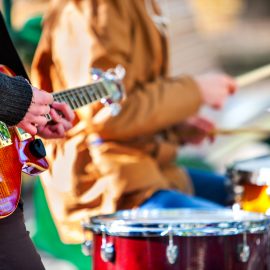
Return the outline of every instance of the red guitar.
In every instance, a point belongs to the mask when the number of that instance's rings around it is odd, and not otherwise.
[[[41,140],[35,138],[21,129],[16,127],[7,127],[4,123],[0,121],[0,219],[8,216],[15,211],[20,198],[21,188],[21,180],[22,172],[31,175],[36,175],[48,169],[48,164],[45,158],[46,154],[44,147]],[[119,82],[113,73],[108,73],[110,77],[104,76],[100,77],[97,81],[92,84],[59,92],[53,94],[55,101],[64,102],[70,105],[71,108],[75,110],[83,106],[96,101],[101,101],[102,103],[110,105],[116,114],[119,106],[114,102],[119,100],[122,96],[122,88]],[[16,75],[7,67],[3,65],[0,65],[0,72],[10,76]]]

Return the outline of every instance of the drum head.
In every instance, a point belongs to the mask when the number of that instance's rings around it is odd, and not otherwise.
[[[266,231],[268,229],[270,222],[269,218],[262,214],[253,213],[237,210],[238,211],[220,209],[220,210],[171,209],[170,209],[168,210],[141,210],[121,211],[111,215],[104,215],[91,218],[90,223],[86,226],[91,230],[96,233],[104,232],[109,235],[128,236],[160,236],[168,234],[170,232],[175,235],[184,236],[220,235],[232,235],[245,232],[252,233],[257,233]]]
[[[261,186],[269,185],[270,181],[270,156],[262,156],[256,158],[239,161],[235,163],[227,169],[227,173],[229,178],[230,178],[237,184],[242,184],[247,183],[256,185]]]

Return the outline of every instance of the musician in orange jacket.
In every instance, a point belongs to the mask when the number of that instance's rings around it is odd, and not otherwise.
[[[170,190],[185,200],[193,200],[189,195],[193,194],[193,186],[189,176],[185,171],[176,166],[175,159],[181,140],[180,126],[184,123],[203,123],[202,134],[194,142],[200,141],[213,126],[208,120],[201,121],[197,114],[202,105],[221,108],[227,97],[236,90],[235,82],[226,75],[206,75],[195,79],[185,74],[174,78],[168,77],[168,45],[165,26],[160,19],[158,26],[149,14],[149,4],[154,18],[161,18],[160,11],[155,1],[122,0],[74,1],[59,1],[51,1],[51,8],[44,21],[43,33],[33,61],[32,70],[32,78],[34,83],[43,89],[56,92],[60,90],[91,83],[90,69],[94,67],[104,70],[121,65],[125,68],[126,74],[123,81],[125,88],[125,98],[121,104],[122,108],[118,115],[112,117],[110,108],[96,104],[77,111],[77,124],[68,132],[68,136],[58,144],[50,143],[47,147],[51,165],[50,171],[42,176],[42,182],[51,212],[62,240],[67,243],[79,243],[83,241],[81,226],[81,220],[94,215],[111,213],[117,210],[139,207],[161,192]],[[194,206],[209,206],[212,204],[198,199],[194,199]]]
[[[1,12],[0,13],[0,33],[1,39],[0,62],[3,65],[7,65],[16,72],[20,76],[12,77],[0,73],[0,121],[9,126],[16,125],[32,135],[37,134],[45,138],[62,138],[67,130],[71,128],[74,115],[71,109],[65,104],[53,101],[53,96],[30,85],[26,79],[27,75],[7,32]],[[21,269],[34,270],[38,270],[45,269],[41,261],[40,257],[36,251],[27,231],[24,222],[22,201],[18,206],[14,213],[4,218],[0,216],[0,268],[7,270],[17,270]],[[10,147],[7,147],[7,153],[1,152],[1,163],[10,162],[15,162],[12,160],[8,160]],[[7,206],[7,201],[1,197],[0,202],[1,209]],[[50,114],[54,122],[48,124],[45,115]],[[0,182],[0,196],[1,194],[2,186],[5,179],[1,179],[3,175],[1,171]],[[61,117],[56,111],[60,111],[62,115]],[[9,171],[12,176],[14,171]]]

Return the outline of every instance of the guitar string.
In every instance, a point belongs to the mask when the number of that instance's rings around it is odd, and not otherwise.
[[[54,93],[53,95],[56,101],[63,101],[67,103],[71,106],[72,109],[75,109],[102,98],[108,96],[108,93],[106,88],[103,84],[102,82],[101,82],[90,85],[72,89],[66,91]],[[84,102],[82,99],[83,97],[85,100]]]

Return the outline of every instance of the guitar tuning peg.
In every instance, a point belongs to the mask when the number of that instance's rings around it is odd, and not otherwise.
[[[113,116],[117,116],[120,113],[121,109],[121,105],[118,103],[113,102],[111,99],[107,99],[103,98],[102,100],[101,98],[101,103],[107,107],[109,107],[111,112],[112,117]]]
[[[120,64],[118,65],[114,68],[112,68],[106,71],[104,75],[104,77],[108,80],[118,81],[122,81],[126,74],[126,72],[125,68],[121,65]]]
[[[101,69],[95,68],[91,68],[90,73],[91,71],[92,79],[95,81],[97,81],[101,79],[104,79],[108,81],[121,82],[125,76],[126,75],[126,71],[124,67],[123,66],[119,64],[114,68],[109,69],[105,72],[104,73]]]
[[[102,76],[103,78],[103,71],[97,68],[91,68],[90,72],[93,80],[96,81],[100,79]]]
[[[109,105],[111,111],[111,115],[113,116],[117,116],[120,112],[121,111],[121,107],[120,104],[116,103],[113,103]]]
[[[121,65],[120,64],[116,66],[115,71],[116,76],[119,81],[122,81],[124,78],[126,74],[126,72],[125,68]]]

